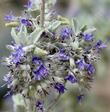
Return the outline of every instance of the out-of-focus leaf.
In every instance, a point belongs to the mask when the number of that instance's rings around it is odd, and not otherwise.
[[[60,21],[62,25],[69,25],[70,23],[70,21],[66,18],[59,16],[58,17],[58,21]]]
[[[26,45],[27,43],[27,30],[26,26],[22,25],[20,29],[20,30],[17,35],[20,41],[20,44]]]
[[[81,27],[80,30],[83,32],[87,30],[87,25],[85,25]]]
[[[70,23],[71,26],[75,34],[76,33],[77,34],[79,30],[79,28],[78,23],[76,19],[72,19]]]
[[[87,30],[86,29],[85,33],[92,33],[97,30],[95,29],[97,28],[91,28]]]

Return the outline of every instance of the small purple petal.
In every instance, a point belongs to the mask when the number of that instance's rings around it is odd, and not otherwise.
[[[93,34],[85,33],[84,35],[83,33],[83,38],[85,41],[89,41],[93,40]]]
[[[11,63],[16,64],[18,64],[23,56],[24,56],[24,52],[22,46],[14,45],[14,52],[12,52],[11,57]]]
[[[8,91],[3,97],[4,98],[6,98],[12,95],[12,91]]]
[[[36,71],[34,71],[34,76],[36,80],[40,80],[44,77],[48,75],[48,72],[46,68],[42,63],[41,65],[37,67]]]
[[[18,26],[14,29],[18,32],[20,31],[20,27]]]
[[[3,78],[3,82],[4,81],[8,84],[10,84],[12,82],[12,78],[10,74],[6,74]]]
[[[78,103],[81,102],[82,98],[83,100],[84,95],[78,95],[77,98]]]
[[[37,101],[36,104],[36,106],[37,110],[43,112],[44,110],[44,106],[42,102],[41,101]]]
[[[72,74],[68,74],[64,79],[67,81],[70,81],[72,83],[76,83],[77,81],[74,75],[71,73]]]
[[[15,18],[11,13],[7,15],[5,15],[4,20],[10,22],[14,20]]]
[[[95,48],[98,49],[102,49],[108,47],[100,40],[95,44]]]
[[[30,9],[31,9],[33,5],[32,0],[29,0],[26,5],[24,5],[25,8]]]
[[[65,90],[65,88],[63,84],[59,83],[55,83],[54,87],[59,93],[63,94]]]
[[[91,64],[86,64],[85,67],[89,75],[94,74],[95,73],[95,69],[93,65]]]
[[[32,26],[31,22],[27,19],[22,18],[20,21],[21,23],[22,24],[26,26]]]
[[[62,40],[68,39],[72,34],[72,29],[67,27],[63,27],[60,32],[60,36]]]
[[[77,67],[78,67],[78,69],[84,70],[85,66],[84,60],[82,59],[80,59],[75,62]]]
[[[61,49],[58,54],[58,56],[59,60],[66,61],[70,60],[69,59],[69,56],[64,53],[66,52],[62,49]]]

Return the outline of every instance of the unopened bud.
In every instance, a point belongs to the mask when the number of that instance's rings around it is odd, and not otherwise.
[[[34,54],[38,56],[38,57],[42,57],[48,54],[48,52],[44,50],[37,47],[36,47],[34,51]]]
[[[8,27],[16,27],[20,24],[17,22],[8,22],[10,23],[6,23],[5,26]]]

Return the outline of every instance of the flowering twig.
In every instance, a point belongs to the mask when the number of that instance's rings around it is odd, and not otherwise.
[[[11,34],[15,42],[7,46],[7,47],[11,52],[9,56],[3,60],[4,63],[7,67],[9,71],[3,78],[7,86],[11,90],[8,94],[9,96],[9,93],[13,95],[13,100],[16,107],[20,106],[24,106],[26,112],[51,112],[59,100],[61,95],[65,93],[66,87],[67,82],[74,86],[75,82],[81,90],[78,95],[78,100],[82,100],[82,94],[85,89],[89,89],[91,80],[93,81],[95,71],[94,62],[99,59],[99,54],[102,49],[107,46],[100,40],[96,43],[93,34],[95,30],[94,28],[90,28],[82,27],[79,31],[75,31],[75,23],[73,19],[69,20],[63,17],[56,16],[51,20],[49,20],[50,16],[49,9],[46,13],[45,10],[46,3],[48,4],[53,3],[53,0],[41,0],[40,15],[40,25],[36,22],[35,18],[29,11],[35,11],[40,6],[37,6],[30,0],[26,6],[27,10],[27,14],[22,17],[16,17],[12,15],[8,15],[4,18],[7,20],[7,26],[13,27],[12,28]],[[45,98],[51,94],[51,87],[59,94],[47,108],[44,107],[45,103]],[[18,110],[15,108],[16,112]],[[21,112],[20,108],[19,109]]]

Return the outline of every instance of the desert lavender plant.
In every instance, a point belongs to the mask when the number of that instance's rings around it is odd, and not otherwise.
[[[7,67],[9,72],[5,75],[3,80],[6,82],[9,91],[7,95],[11,94],[14,102],[14,112],[49,112],[61,95],[67,91],[66,84],[69,81],[74,87],[74,83],[78,85],[79,91],[78,100],[80,100],[85,93],[85,91],[89,89],[91,81],[93,81],[94,77],[95,70],[94,65],[98,58],[102,49],[107,46],[100,40],[97,42],[95,42],[93,34],[96,28],[89,28],[89,29],[85,26],[76,30],[76,22],[72,19],[67,19],[58,15],[54,14],[53,9],[51,12],[51,5],[55,2],[52,0],[39,0],[40,4],[36,1],[29,1],[25,6],[26,10],[24,11],[23,15],[19,17],[15,17],[14,15],[10,14],[5,16],[5,20],[7,21],[6,26],[12,27],[11,34],[14,40],[11,44],[6,46],[12,53],[3,61]],[[53,93],[57,93],[57,98],[52,100],[51,104],[48,104],[46,98],[51,95],[51,97]],[[32,15],[37,11],[37,15]],[[47,108],[44,106],[47,105]]]

